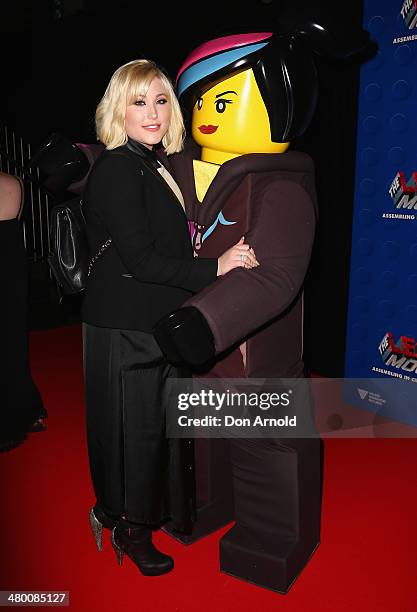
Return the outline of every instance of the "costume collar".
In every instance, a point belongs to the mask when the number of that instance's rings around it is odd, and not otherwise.
[[[185,199],[187,212],[190,219],[205,227],[209,227],[213,223],[229,197],[247,175],[254,173],[277,172],[285,173],[287,180],[295,180],[304,185],[314,199],[314,166],[310,157],[304,153],[293,151],[277,154],[268,153],[264,154],[255,153],[242,155],[223,163],[208,189],[202,203],[199,202],[196,194],[192,159],[200,159],[201,148],[191,139],[187,139],[183,152],[169,156],[169,161],[174,173],[175,178],[180,187]],[[305,180],[296,179],[294,175],[305,175]]]

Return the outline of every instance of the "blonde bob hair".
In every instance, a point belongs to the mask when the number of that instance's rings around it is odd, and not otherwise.
[[[113,149],[126,143],[128,139],[125,127],[125,120],[126,108],[140,97],[145,96],[154,77],[160,78],[172,110],[170,124],[167,132],[163,138],[162,143],[166,153],[171,154],[182,150],[185,132],[183,119],[179,104],[170,80],[154,62],[144,59],[130,61],[118,68],[112,76],[104,94],[96,109],[95,120],[97,138],[109,149]]]

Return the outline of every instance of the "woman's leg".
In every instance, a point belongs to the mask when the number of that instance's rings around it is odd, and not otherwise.
[[[161,524],[171,518],[179,528],[188,528],[193,517],[194,499],[193,449],[187,441],[178,439],[168,439],[166,435],[166,391],[170,378],[181,378],[181,372],[166,362],[153,336],[143,332],[121,332],[121,344],[123,352],[123,364],[121,373],[123,425],[124,469],[125,505],[124,512],[126,519],[133,522],[155,526]]]
[[[120,401],[120,364],[119,331],[83,324],[83,331],[84,375],[88,453],[92,483],[97,501],[96,508],[110,516],[120,517],[124,510],[123,467],[123,434]]]
[[[88,447],[91,475],[97,502],[90,519],[97,543],[101,546],[101,527],[94,519],[100,520],[99,511],[103,512],[110,518],[121,516],[133,525],[156,527],[171,518],[176,526],[185,529],[190,527],[194,509],[194,484],[192,444],[184,440],[168,440],[165,434],[165,413],[164,392],[169,377],[180,377],[180,372],[165,361],[152,335],[145,332],[99,328],[84,324],[83,329],[84,351],[84,367]]]
[[[43,402],[39,391],[32,378],[29,353],[28,310],[28,267],[21,224],[17,219],[0,220],[0,286],[5,288],[1,295],[1,305],[2,315],[0,329],[0,350],[4,357],[4,364],[0,371],[0,449],[7,450],[16,446],[24,440],[33,423],[44,411]]]

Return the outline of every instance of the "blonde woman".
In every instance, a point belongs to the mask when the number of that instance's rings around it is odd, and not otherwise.
[[[248,268],[258,265],[253,250],[241,240],[218,259],[194,258],[181,192],[154,149],[161,144],[166,155],[182,150],[184,128],[181,113],[171,82],[161,69],[149,60],[135,60],[120,67],[113,75],[96,112],[96,135],[106,148],[91,170],[84,194],[84,203],[91,253],[100,253],[92,268],[82,308],[88,448],[92,480],[97,502],[90,512],[90,520],[97,546],[101,550],[103,528],[112,529],[112,542],[120,563],[125,552],[145,575],[160,575],[173,569],[173,559],[157,550],[152,542],[152,531],[170,519],[179,530],[189,530],[194,516],[194,493],[192,443],[183,440],[167,439],[165,435],[162,396],[166,379],[183,375],[181,370],[166,362],[152,333],[158,320],[184,303],[190,296],[239,265]]]

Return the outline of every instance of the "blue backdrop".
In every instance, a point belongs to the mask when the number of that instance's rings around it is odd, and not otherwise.
[[[417,0],[365,0],[364,25],[378,45],[378,54],[362,66],[361,71],[354,207],[345,374],[345,378],[362,378],[361,384],[345,385],[348,402],[417,426],[417,134]],[[392,385],[378,385],[378,379],[392,380]],[[343,175],[340,183],[343,190]]]

